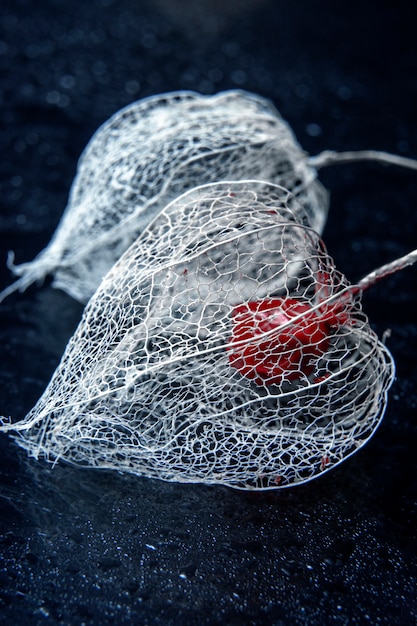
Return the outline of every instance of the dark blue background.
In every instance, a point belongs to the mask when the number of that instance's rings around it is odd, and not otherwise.
[[[291,490],[249,494],[218,487],[185,486],[59,465],[52,469],[42,462],[29,461],[4,434],[0,438],[0,622],[6,624],[138,624],[161,625],[416,624],[417,615],[417,499],[416,476],[417,422],[417,375],[416,268],[411,268],[384,281],[365,296],[364,307],[376,331],[393,330],[388,344],[397,361],[397,375],[384,422],[371,442],[354,457],[315,482]],[[203,1],[167,0],[92,0],[86,2],[2,0],[0,11],[0,271],[1,287],[12,281],[6,266],[6,250],[15,249],[17,262],[31,260],[48,242],[63,211],[80,153],[95,129],[120,107],[149,94],[178,89],[192,89],[208,93],[239,87],[270,97],[293,128],[302,146],[313,155],[326,148],[342,150],[372,147],[417,158],[417,61],[416,10],[413,2],[304,0]],[[417,246],[417,175],[413,172],[364,163],[327,169],[320,178],[332,192],[331,211],[324,238],[338,268],[352,280]],[[82,307],[49,285],[12,296],[0,305],[0,413],[21,419],[39,398],[80,318]]]

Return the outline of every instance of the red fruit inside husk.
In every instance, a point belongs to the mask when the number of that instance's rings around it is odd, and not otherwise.
[[[328,311],[323,314],[313,311],[309,303],[291,298],[274,298],[247,302],[234,307],[232,314],[233,324],[232,336],[227,349],[230,364],[244,376],[252,380],[257,384],[279,384],[286,380],[300,379],[303,375],[308,377],[313,373],[317,360],[328,350],[330,330],[335,321],[335,312]]]

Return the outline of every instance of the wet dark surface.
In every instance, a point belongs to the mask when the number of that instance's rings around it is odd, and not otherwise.
[[[397,360],[397,373],[385,419],[371,442],[350,460],[313,483],[290,490],[249,494],[218,487],[185,486],[59,465],[52,469],[42,462],[31,461],[4,435],[0,436],[0,624],[271,624],[415,624],[417,619],[417,491],[416,484],[417,414],[417,377],[416,268],[391,277],[366,294],[363,304],[377,333],[392,329],[388,345]],[[1,127],[0,132],[0,275],[2,287],[12,280],[6,266],[6,251],[14,248],[17,262],[30,260],[47,244],[64,208],[79,154],[96,128],[116,110],[138,98],[173,89],[193,89],[209,93],[239,87],[270,97],[295,131],[301,144],[313,155],[326,148],[342,150],[372,147],[417,158],[417,41],[415,37],[416,11],[409,2],[334,2],[317,0],[295,3],[287,1],[186,3],[178,1],[98,0],[79,4],[52,0],[37,3],[3,0],[0,10]],[[363,163],[324,170],[321,179],[332,191],[331,212],[324,239],[338,266],[351,280],[417,246],[417,176],[412,172]],[[42,393],[81,315],[82,307],[49,285],[12,296],[0,305],[0,413],[22,418]]]

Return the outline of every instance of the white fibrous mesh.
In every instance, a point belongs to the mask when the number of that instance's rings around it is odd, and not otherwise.
[[[34,261],[15,266],[9,261],[9,266],[20,278],[0,295],[0,299],[17,289],[23,290],[30,284],[50,274],[54,276],[54,286],[62,289],[81,302],[86,302],[99,285],[101,279],[149,222],[168,202],[195,186],[216,181],[254,179],[267,180],[284,186],[298,198],[308,214],[308,225],[321,232],[325,222],[328,206],[327,194],[316,178],[316,170],[308,164],[306,154],[302,151],[289,127],[272,105],[266,99],[241,91],[227,91],[214,96],[204,96],[191,92],[178,92],[156,96],[134,103],[116,114],[96,132],[81,157],[64,215],[49,245]]]
[[[215,483],[242,489],[267,489],[285,487],[311,480],[341,462],[363,445],[375,431],[384,413],[387,391],[393,379],[394,365],[390,354],[371,329],[360,305],[360,295],[337,270],[315,231],[299,223],[290,194],[276,186],[250,181],[212,184],[189,191],[167,206],[112,268],[91,300],[54,376],[39,402],[21,423],[3,423],[1,430],[17,429],[16,441],[33,456],[122,471],[169,481]]]

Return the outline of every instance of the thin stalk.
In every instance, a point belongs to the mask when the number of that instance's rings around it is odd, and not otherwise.
[[[316,169],[333,165],[366,160],[379,162],[386,165],[392,165],[417,170],[417,159],[408,158],[382,151],[372,150],[337,152],[336,151],[326,150],[315,156],[308,158],[308,164]]]
[[[371,272],[359,281],[356,286],[360,291],[364,291],[380,280],[417,262],[417,248],[409,253],[389,263],[382,266]]]

